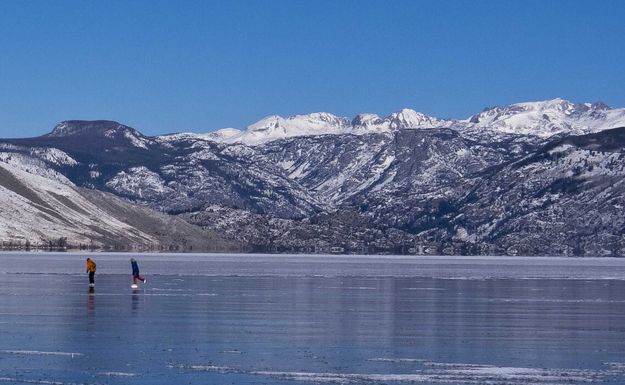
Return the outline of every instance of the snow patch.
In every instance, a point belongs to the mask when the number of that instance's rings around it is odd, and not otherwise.
[[[58,165],[76,166],[79,163],[62,150],[55,148],[41,148],[38,147],[31,149],[31,155],[43,160],[44,161],[51,164]]]
[[[133,146],[140,148],[147,149],[147,144],[149,143],[145,138],[141,138],[139,137],[129,130],[125,130],[124,133],[124,137],[126,137],[130,141]]]
[[[116,191],[117,193],[142,197],[146,194],[161,194],[170,191],[171,189],[165,186],[165,182],[157,173],[150,170],[144,166],[130,168],[127,172],[123,171],[119,172],[116,176],[110,179],[106,184],[106,186]]]

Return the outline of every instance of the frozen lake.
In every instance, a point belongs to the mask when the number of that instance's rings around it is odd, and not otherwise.
[[[131,289],[129,254],[89,254],[98,264],[95,291],[89,293],[84,254],[32,254],[0,253],[0,383],[31,384],[307,384],[326,383],[349,384],[625,384],[625,259],[392,257],[184,255],[135,255],[148,282],[135,291]]]

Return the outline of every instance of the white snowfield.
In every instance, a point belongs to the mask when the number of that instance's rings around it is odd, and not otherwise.
[[[240,143],[253,146],[277,140],[300,136],[383,133],[388,133],[402,129],[420,129],[450,127],[469,136],[488,134],[495,136],[502,134],[510,134],[525,135],[546,138],[563,133],[576,135],[585,134],[625,126],[625,108],[613,109],[601,103],[591,103],[576,104],[560,98],[551,100],[513,104],[506,107],[493,107],[464,120],[435,118],[407,108],[394,113],[384,118],[372,113],[359,114],[352,120],[325,112],[290,116],[286,118],[276,115],[266,117],[242,130],[234,128],[226,128],[205,134],[185,133],[165,136],[170,139],[191,138],[209,140],[222,143]]]
[[[12,158],[0,157],[0,217],[0,241],[9,240],[16,242],[29,242],[34,245],[56,240],[65,236],[70,242],[89,244],[92,239],[97,246],[97,240],[102,238],[103,231],[113,237],[117,236],[122,237],[132,234],[136,239],[157,243],[156,239],[115,218],[81,195],[76,188],[69,180],[38,164],[36,160],[21,159],[14,154]]]
[[[483,131],[488,130],[500,133],[528,135],[543,137],[548,137],[559,134],[580,135],[601,131],[607,129],[625,126],[625,108],[612,109],[602,103],[594,103],[575,104],[560,98],[539,102],[518,103],[505,108],[499,107],[489,109],[462,122],[469,131]]]

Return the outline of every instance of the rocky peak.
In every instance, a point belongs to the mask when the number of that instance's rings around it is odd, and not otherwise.
[[[383,121],[377,114],[367,113],[360,113],[351,121],[351,125],[355,127],[364,127],[366,128],[379,125],[383,123]]]
[[[132,132],[137,135],[142,135],[130,127],[124,125],[114,121],[102,120],[89,121],[79,120],[70,120],[61,122],[55,126],[51,133],[46,136],[58,137],[79,136],[90,135],[111,137],[127,131]]]
[[[128,142],[135,147],[145,148],[149,140],[138,131],[130,127],[114,121],[102,120],[87,121],[81,120],[68,120],[60,123],[55,126],[51,133],[47,134],[46,137],[61,138],[74,138],[79,137],[84,138],[105,139]]]
[[[438,119],[410,109],[405,108],[397,112],[393,113],[384,120],[387,120],[391,129],[414,128],[432,128],[441,126],[442,121]]]

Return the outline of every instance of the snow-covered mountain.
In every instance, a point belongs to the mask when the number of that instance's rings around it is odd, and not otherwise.
[[[111,121],[69,121],[59,124],[51,134],[36,138],[0,140],[1,159],[17,168],[64,185],[100,190],[181,218],[192,224],[216,231],[234,241],[245,243],[257,251],[328,251],[331,246],[340,246],[352,251],[406,252],[415,243],[440,253],[511,253],[580,255],[625,254],[623,229],[616,217],[621,214],[621,204],[613,198],[619,194],[620,163],[625,153],[625,141],[618,126],[625,127],[625,109],[611,109],[602,104],[576,104],[559,99],[489,109],[466,120],[443,120],[405,109],[382,118],[374,114],[361,114],[350,120],[322,112],[285,118],[270,116],[242,130],[229,129],[207,134],[186,133],[147,137],[127,126]],[[600,227],[579,233],[574,226],[563,226],[558,216],[564,212],[568,219],[581,218]],[[537,238],[528,233],[536,221],[545,235]],[[549,244],[549,239],[558,239],[558,247]],[[24,159],[39,162],[32,168]],[[575,184],[559,180],[574,177]],[[561,237],[563,230],[572,236]]]
[[[414,129],[452,127],[470,137],[509,135],[524,135],[542,138],[547,138],[557,135],[580,135],[618,127],[625,125],[625,108],[613,109],[600,102],[576,104],[557,97],[552,100],[514,104],[506,107],[492,107],[465,120],[441,119],[408,109],[403,109],[383,118],[371,113],[364,113],[350,119],[324,112],[292,116],[285,118],[275,115],[266,117],[242,130],[231,128],[222,129],[208,134],[188,134],[193,136],[223,143],[240,143],[254,146],[277,140],[295,137],[308,136],[351,134],[360,135],[372,133],[388,133],[398,130],[410,128]]]
[[[380,118],[377,114],[359,114],[352,120],[325,112],[291,116],[286,118],[274,115],[265,118],[249,126],[243,131],[231,128],[223,129],[201,137],[225,143],[240,143],[253,146],[277,140],[295,137],[309,136],[349,134],[362,135],[372,133],[389,133],[395,130],[406,128],[419,128],[448,127],[452,125],[453,121],[442,120],[408,109],[403,109],[384,118]]]
[[[484,132],[535,136],[546,138],[556,135],[581,135],[619,127],[625,126],[625,108],[612,109],[600,102],[592,104],[588,103],[577,104],[558,98],[552,100],[537,102],[519,103],[504,107],[498,107],[490,108],[464,121],[458,123],[457,127],[461,130],[472,133]]]

